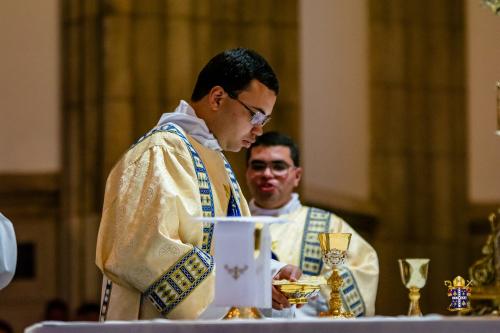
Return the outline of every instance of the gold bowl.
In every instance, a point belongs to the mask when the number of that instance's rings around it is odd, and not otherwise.
[[[324,279],[312,279],[302,279],[298,281],[294,282],[287,280],[273,280],[273,285],[283,294],[287,297],[290,304],[306,304],[309,298],[316,296],[319,293],[321,284],[324,284]]]

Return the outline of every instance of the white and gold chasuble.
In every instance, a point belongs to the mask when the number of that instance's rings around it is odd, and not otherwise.
[[[102,218],[97,241],[96,263],[104,275],[101,312],[101,320],[128,320],[164,317],[172,319],[196,319],[214,299],[214,268],[212,239],[213,225],[205,225],[193,221],[193,217],[226,216],[229,211],[248,216],[249,210],[231,169],[221,152],[206,148],[184,132],[179,126],[169,123],[153,130],[138,141],[121,159],[113,169],[107,181]]]
[[[324,267],[318,239],[318,232],[339,232],[352,234],[346,265],[340,268],[340,274],[344,282],[341,288],[341,295],[344,305],[356,316],[375,315],[375,303],[378,284],[379,266],[376,252],[359,234],[340,218],[332,213],[316,208],[299,205],[297,208],[285,215],[279,216],[292,221],[285,224],[270,225],[273,252],[278,258],[282,262],[300,267],[304,274],[315,276],[322,275],[328,278],[332,270]],[[323,298],[321,306],[310,304],[300,309],[309,315],[318,315],[317,311],[326,310],[326,302],[329,298],[330,290],[329,286],[322,286],[321,294]]]

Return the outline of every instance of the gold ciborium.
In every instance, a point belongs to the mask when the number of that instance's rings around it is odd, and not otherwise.
[[[329,311],[321,313],[321,316],[327,316],[341,318],[346,318],[353,317],[352,312],[343,312],[342,301],[340,294],[340,289],[343,283],[343,280],[339,273],[339,266],[344,264],[346,259],[348,249],[351,237],[351,233],[319,233],[318,236],[323,257],[323,262],[332,268],[332,273],[330,277],[327,281],[327,284],[331,287],[331,291],[329,305]]]
[[[425,286],[428,272],[428,267],[430,259],[422,258],[407,258],[398,260],[402,281],[406,288],[410,289],[409,295],[410,303],[408,312],[408,316],[423,316],[419,305],[420,293],[420,289]]]
[[[324,278],[320,277],[302,275],[298,281],[280,280],[273,280],[272,284],[284,295],[286,296],[290,304],[294,305],[299,304],[304,304],[308,303],[309,298],[314,297],[319,294],[320,286],[325,284]]]

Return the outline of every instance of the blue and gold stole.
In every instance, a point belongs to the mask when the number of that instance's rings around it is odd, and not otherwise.
[[[189,252],[178,260],[163,276],[150,286],[145,293],[162,315],[166,315],[171,311],[183,300],[213,271],[214,265],[213,257],[209,254],[213,235],[214,225],[207,223],[203,223],[203,238],[201,250],[195,247]],[[185,135],[173,123],[168,123],[153,130],[150,134],[160,131],[167,131],[178,135],[185,143],[191,155],[198,183],[200,195],[203,217],[214,217],[215,213],[211,183],[205,166],[197,151],[194,148]]]
[[[165,131],[178,135],[186,145],[191,155],[195,172],[197,178],[200,196],[200,200],[202,209],[202,217],[214,217],[215,213],[211,183],[205,166],[197,151],[178,127],[172,123],[168,123],[162,126],[157,127],[152,130],[139,139],[132,147],[143,141],[146,138],[155,133]],[[205,223],[203,225],[203,238],[201,250],[208,254],[210,253],[213,231],[213,224]]]
[[[223,158],[226,171],[229,176],[231,185],[231,191],[227,211],[227,216],[241,216],[241,212],[240,205],[241,195],[239,190],[239,186],[234,173],[229,163],[225,157],[221,152]]]
[[[323,265],[322,256],[318,236],[322,232],[329,232],[330,228],[331,213],[314,207],[309,207],[307,212],[306,221],[304,227],[301,249],[300,263],[300,267],[304,274],[313,276],[317,276],[321,273]],[[351,271],[345,265],[340,268],[340,275],[344,282],[340,293],[343,302],[355,316],[363,316],[366,312],[366,308],[357,284]]]

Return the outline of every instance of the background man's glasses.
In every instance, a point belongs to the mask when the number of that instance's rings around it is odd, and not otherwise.
[[[271,118],[271,116],[266,115],[263,111],[259,110],[252,110],[252,108],[240,100],[238,98],[235,94],[231,93],[228,93],[228,95],[231,99],[235,100],[241,104],[250,114],[251,117],[250,122],[253,126],[264,126]]]
[[[267,162],[255,160],[250,162],[249,167],[253,172],[260,173],[264,173],[267,168],[269,168],[271,172],[274,176],[282,176],[286,175],[288,171],[292,166],[285,162],[280,160],[276,161]]]

